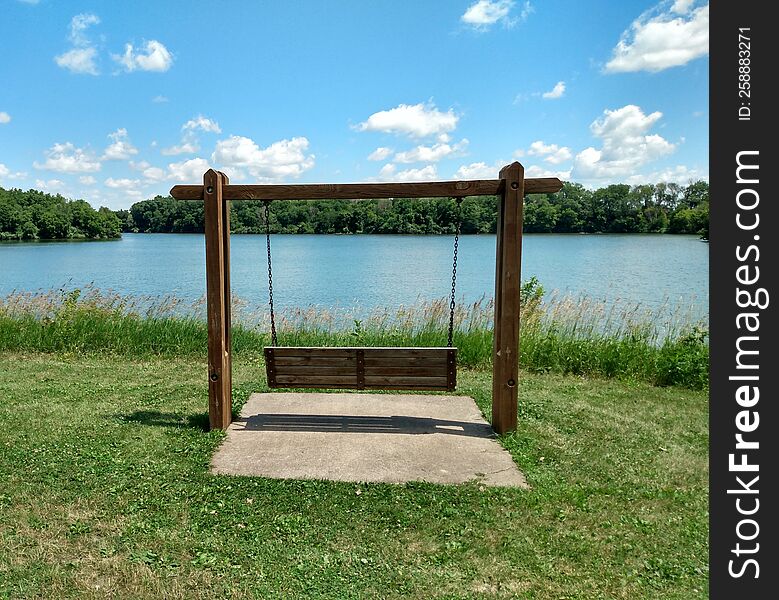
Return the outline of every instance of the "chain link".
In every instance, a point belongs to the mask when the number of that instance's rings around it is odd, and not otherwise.
[[[272,346],[278,346],[275,318],[273,290],[273,282],[271,252],[270,221],[270,200],[264,200],[264,214],[266,237],[266,241],[268,268],[269,305],[270,309],[271,338]]]
[[[461,208],[462,198],[455,199],[457,212],[456,217],[456,224],[454,240],[452,278],[452,283],[450,303],[450,310],[448,334],[448,341],[447,346],[452,348],[453,344],[454,324],[455,315],[457,260],[458,256],[459,238],[461,230]]]

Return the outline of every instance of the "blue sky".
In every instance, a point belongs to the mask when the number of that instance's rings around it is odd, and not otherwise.
[[[636,183],[708,179],[708,3],[694,0],[643,1],[551,0],[283,1],[112,1],[0,0],[3,21],[0,58],[0,186],[43,189],[116,209],[169,190],[175,183],[197,183],[209,166],[226,171],[233,182],[315,182],[494,178],[502,165],[519,159],[529,176],[556,176],[594,187],[616,182]]]

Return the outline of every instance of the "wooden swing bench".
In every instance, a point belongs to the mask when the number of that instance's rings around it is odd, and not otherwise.
[[[457,349],[452,347],[291,347],[269,346],[264,348],[268,386],[272,388],[287,388],[292,387],[338,389],[373,389],[439,391],[454,391],[456,387],[456,363]]]
[[[500,170],[499,178],[486,180],[389,183],[230,185],[227,176],[214,170],[205,172],[202,185],[177,185],[170,190],[174,199],[204,201],[208,328],[209,421],[211,428],[227,429],[232,419],[232,370],[229,200],[260,200],[265,202],[265,216],[272,332],[272,342],[265,350],[268,385],[272,388],[313,388],[454,391],[456,384],[457,349],[452,345],[453,313],[450,313],[448,347],[386,348],[362,347],[284,347],[278,345],[273,322],[269,213],[269,201],[310,199],[431,198],[449,197],[458,200],[470,196],[497,196],[496,276],[493,361],[492,426],[498,434],[516,429],[519,328],[519,303],[523,198],[525,194],[558,192],[563,184],[556,178],[524,178],[524,167],[516,162]],[[453,259],[451,306],[454,302],[458,226]]]

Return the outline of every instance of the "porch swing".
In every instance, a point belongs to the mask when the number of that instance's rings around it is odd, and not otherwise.
[[[461,224],[460,198],[453,198],[458,206],[454,239],[447,345],[440,347],[293,347],[279,346],[275,320],[270,225],[269,220],[270,200],[264,201],[264,215],[268,269],[268,281],[271,345],[264,348],[268,387],[273,388],[302,388],[452,391],[456,388],[457,349],[453,344],[458,246]]]

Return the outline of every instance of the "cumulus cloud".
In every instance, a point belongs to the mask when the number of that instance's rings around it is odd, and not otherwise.
[[[406,182],[431,181],[437,179],[437,171],[435,165],[430,165],[420,168],[397,171],[397,167],[393,164],[387,164],[382,167],[376,180],[381,181]]]
[[[100,20],[98,16],[90,13],[83,13],[72,17],[70,25],[70,34],[69,38],[72,44],[76,46],[86,46],[90,44],[90,41],[86,35],[86,31],[89,27],[100,23]]]
[[[646,174],[636,174],[627,178],[626,182],[631,185],[637,185],[649,183],[653,184],[662,182],[671,183],[684,183],[702,180],[708,180],[708,172],[694,168],[690,168],[685,165],[679,165]]]
[[[200,146],[193,140],[188,141],[184,141],[180,144],[161,149],[161,154],[166,155],[195,154],[200,150]]]
[[[121,128],[107,136],[113,141],[106,149],[101,160],[126,160],[139,152],[130,142],[126,128]]]
[[[107,187],[115,189],[132,189],[136,188],[140,185],[140,181],[138,179],[120,178],[115,179],[108,177],[104,182]]]
[[[156,40],[150,40],[143,43],[140,48],[136,49],[130,42],[125,45],[125,51],[123,55],[112,55],[113,59],[124,67],[127,72],[131,72],[136,70],[158,72],[164,72],[170,69],[174,59],[173,54],[168,50],[164,44]]]
[[[82,74],[98,75],[97,58],[97,49],[86,34],[89,27],[100,23],[99,17],[90,13],[81,13],[71,18],[69,39],[74,48],[54,57],[56,64],[62,68],[66,69],[73,73]]]
[[[0,112],[0,124],[6,124],[10,122],[11,121],[11,117],[7,112],[1,111]]]
[[[80,74],[98,75],[99,73],[96,62],[97,54],[97,50],[92,46],[87,48],[75,48],[55,57],[56,64],[60,67],[68,70],[73,73]]]
[[[605,110],[602,118],[595,121],[590,125],[591,133],[603,143],[601,148],[588,147],[577,154],[575,159],[574,170],[576,178],[585,179],[623,179],[635,173],[637,169],[648,163],[675,151],[675,146],[659,135],[647,133],[662,118],[662,113],[656,112],[647,115],[636,105],[627,105],[615,110]]]
[[[502,23],[506,27],[512,27],[518,23],[526,20],[534,9],[529,1],[524,2],[518,15],[512,15],[512,9],[516,3],[512,0],[478,0],[469,6],[460,18],[461,21],[479,31],[486,31],[498,22]]]
[[[46,159],[44,163],[34,162],[34,168],[41,170],[50,170],[65,173],[81,173],[96,172],[101,169],[101,162],[89,152],[81,148],[76,147],[70,142],[64,143],[56,143],[49,149],[45,153]]]
[[[24,172],[12,172],[7,166],[0,162],[0,180],[7,179],[9,180],[14,179],[18,179],[26,176],[28,174]]]
[[[490,165],[484,162],[475,162],[469,164],[463,165],[458,168],[454,175],[455,179],[461,179],[465,180],[472,179],[496,179],[504,163],[499,165],[497,163]]]
[[[88,175],[87,176],[83,176],[79,177],[79,182],[83,185],[89,185],[87,186],[95,185],[97,181],[94,176]]]
[[[367,156],[368,160],[375,161],[380,161],[385,160],[393,153],[393,149],[386,147],[379,147]]]
[[[203,175],[210,167],[209,162],[202,158],[195,158],[177,163],[172,163],[168,165],[168,178],[177,182],[190,183],[202,181]]]
[[[401,104],[391,109],[377,112],[369,116],[367,120],[355,126],[358,131],[373,131],[404,135],[414,138],[422,138],[430,136],[445,134],[456,129],[459,118],[451,108],[445,112],[440,111],[431,103],[421,103],[414,105]]]
[[[154,97],[153,96],[152,101],[154,103],[167,103],[169,100],[166,96],[162,95],[158,95]]]
[[[558,81],[551,91],[545,92],[541,94],[542,98],[547,99],[556,99],[561,97],[564,95],[566,88],[564,81]]]
[[[202,115],[198,115],[198,116],[187,121],[182,127],[182,131],[195,131],[199,130],[207,132],[218,133],[222,131],[217,122]]]
[[[525,178],[540,178],[555,177],[561,180],[569,180],[571,175],[572,169],[564,170],[559,170],[557,171],[548,169],[544,167],[536,165],[530,165],[525,168]]]
[[[35,188],[41,191],[52,193],[64,193],[67,191],[67,187],[65,183],[61,180],[57,179],[53,179],[47,180],[36,179],[35,184]]]
[[[546,162],[557,165],[571,159],[572,155],[570,148],[563,146],[561,147],[555,144],[546,144],[540,140],[532,143],[527,151],[527,156],[542,156]]]
[[[169,155],[192,154],[197,153],[200,149],[197,139],[196,131],[200,131],[214,133],[221,133],[221,129],[216,121],[199,114],[198,116],[185,122],[181,129],[183,133],[181,143],[161,150],[162,155]]]
[[[709,4],[692,8],[695,2],[690,0],[677,0],[669,9],[667,2],[661,4],[639,16],[623,34],[613,52],[612,59],[605,65],[605,72],[610,73],[643,71],[656,72],[673,67],[684,65],[697,58],[708,55],[709,49]]]
[[[233,135],[226,139],[218,141],[211,160],[215,163],[233,169],[246,170],[254,177],[262,181],[278,181],[290,178],[295,178],[313,167],[315,163],[315,155],[307,153],[309,144],[308,138],[298,137],[278,141],[271,144],[267,148],[262,148],[251,138]]]
[[[461,156],[465,151],[469,143],[468,139],[464,139],[455,144],[439,143],[429,146],[420,145],[408,151],[400,152],[395,154],[393,161],[399,163],[430,162],[437,162],[448,157]]]

